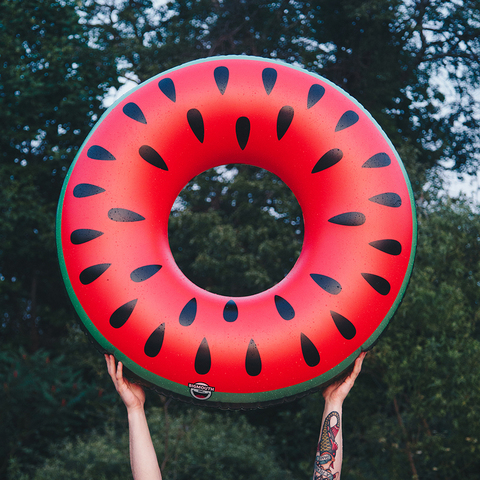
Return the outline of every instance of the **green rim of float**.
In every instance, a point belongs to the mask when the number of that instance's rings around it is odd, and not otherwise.
[[[340,374],[351,365],[360,353],[372,347],[385,329],[402,301],[412,273],[417,243],[417,226],[415,202],[411,185],[403,163],[391,142],[382,129],[374,119],[357,100],[325,78],[301,68],[275,60],[258,57],[228,55],[197,60],[180,65],[157,75],[130,90],[114,102],[103,114],[84,141],[69,169],[62,188],[59,200],[56,219],[56,234],[57,250],[61,272],[68,294],[77,314],[94,341],[104,350],[111,353],[131,371],[152,385],[153,389],[174,397],[199,405],[250,408],[278,403],[307,394],[317,389]],[[335,367],[321,375],[304,382],[281,389],[250,393],[215,392],[215,401],[196,401],[190,394],[190,388],[186,385],[180,384],[161,377],[140,366],[120,351],[103,336],[85,312],[74,291],[68,275],[62,246],[61,229],[62,213],[67,185],[71,174],[84,147],[99,126],[114,108],[135,91],[154,81],[175,71],[193,65],[223,59],[253,60],[284,66],[311,76],[330,86],[348,98],[369,118],[388,143],[398,162],[408,189],[412,215],[412,232],[411,254],[401,288],[387,315],[364,344]]]

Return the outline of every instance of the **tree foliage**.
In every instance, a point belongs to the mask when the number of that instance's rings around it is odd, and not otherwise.
[[[155,74],[182,63],[199,58],[223,54],[258,55],[297,63],[328,78],[345,89],[364,105],[380,123],[396,146],[410,145],[420,153],[415,160],[403,159],[409,168],[416,162],[422,167],[418,181],[423,184],[425,171],[445,160],[453,162],[456,169],[475,171],[478,165],[479,132],[479,117],[473,92],[479,85],[480,43],[480,8],[475,1],[405,0],[350,0],[339,2],[328,0],[279,0],[275,2],[223,0],[171,1],[156,7],[151,0],[139,0],[120,3],[109,0],[104,2],[85,2],[86,21],[92,25],[100,42],[115,51],[121,63],[125,76],[143,81]]]
[[[92,45],[88,28],[79,24],[74,2],[1,0],[0,5],[0,107],[3,113],[0,119],[0,210],[2,217],[0,224],[0,297],[2,301],[2,324],[1,333],[16,343],[22,342],[28,350],[34,351],[42,346],[48,346],[62,328],[62,322],[58,315],[59,306],[66,307],[55,259],[54,227],[56,204],[67,168],[98,114],[101,104],[101,98],[109,87],[117,84],[115,67],[104,51]]]
[[[448,471],[467,478],[473,478],[479,467],[477,445],[480,428],[477,407],[480,397],[480,390],[477,378],[480,364],[479,310],[480,270],[480,224],[478,214],[473,214],[469,207],[459,202],[444,201],[419,212],[419,244],[417,261],[407,295],[388,332],[371,354],[366,372],[376,397],[358,391],[352,393],[363,402],[368,399],[370,412],[367,423],[363,419],[354,429],[362,428],[364,437],[377,438],[376,449],[363,452],[361,464],[381,478],[398,479],[416,475],[420,478],[449,478]],[[363,478],[358,467],[358,478]]]
[[[0,436],[0,477],[10,479],[75,478],[125,478],[128,474],[125,412],[106,375],[102,361],[75,322],[58,270],[53,235],[57,199],[68,165],[101,112],[103,95],[129,78],[139,82],[186,61],[221,54],[257,55],[299,64],[334,81],[358,99],[375,117],[399,150],[413,182],[419,213],[419,238],[417,260],[405,299],[389,328],[366,359],[364,371],[345,404],[345,478],[421,479],[478,478],[479,378],[480,221],[477,210],[463,202],[441,197],[441,181],[432,181],[434,168],[449,162],[457,172],[478,168],[479,120],[474,93],[479,81],[480,6],[472,0],[353,0],[339,1],[182,0],[163,3],[146,0],[38,0],[0,0],[0,251]],[[242,165],[228,165],[200,175],[185,188],[169,221],[170,244],[177,262],[190,279],[211,291],[244,296],[267,288],[286,275],[300,253],[303,231],[300,209],[288,187],[268,172]],[[323,404],[318,393],[289,404],[251,412],[206,412],[149,394],[151,428],[166,478],[306,478],[311,472]]]
[[[303,221],[300,207],[293,194],[279,178],[267,171],[245,165],[230,165],[219,169],[213,169],[200,175],[189,183],[179,196],[179,208],[172,213],[169,224],[169,241],[176,262],[189,279],[201,287],[219,294],[239,296],[262,292],[282,280],[293,266],[301,251],[303,235]]]
[[[274,447],[268,444],[270,440],[262,430],[251,425],[242,416],[224,412],[218,413],[184,409],[181,413],[172,418],[168,413],[167,402],[163,409],[155,407],[148,411],[149,423],[153,433],[152,438],[159,460],[162,464],[162,477],[166,480],[187,480],[193,478],[208,478],[212,480],[272,480],[283,478],[287,480],[291,477],[288,471],[282,470],[276,461]],[[130,467],[127,453],[128,447],[128,433],[125,427],[119,431],[111,425],[103,432],[94,431],[87,435],[54,446],[54,455],[31,477],[23,477],[35,480],[59,480],[67,477],[73,480],[95,479],[102,480],[122,480],[130,476]]]
[[[28,471],[31,466],[42,462],[49,453],[50,443],[60,438],[82,432],[86,426],[95,424],[106,410],[98,401],[105,387],[104,380],[91,379],[87,374],[87,369],[67,356],[58,356],[51,358],[47,352],[39,350],[30,356],[22,349],[19,353],[3,349],[0,355],[0,382],[2,386],[2,392],[0,396],[0,422],[3,438],[0,448],[0,471],[3,479],[9,462],[21,464]],[[108,402],[108,396],[104,400]]]
[[[0,362],[3,389],[0,399],[2,409],[1,436],[0,477],[4,478],[6,467],[11,458],[17,458],[22,463],[37,462],[46,451],[46,445],[57,435],[63,435],[85,427],[81,415],[89,416],[91,412],[82,411],[86,402],[79,402],[80,411],[66,406],[62,409],[62,398],[67,402],[96,388],[86,380],[78,377],[77,366],[57,356],[65,352],[65,339],[74,320],[65,295],[56,260],[54,228],[56,206],[62,182],[69,164],[98,114],[103,96],[109,87],[117,85],[115,66],[104,51],[92,44],[88,27],[80,25],[75,2],[1,0],[0,6],[0,106],[2,113],[0,120],[0,336],[2,358]],[[73,384],[77,384],[78,392],[74,393]]]

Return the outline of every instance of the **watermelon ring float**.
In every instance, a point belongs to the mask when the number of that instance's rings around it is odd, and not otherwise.
[[[100,119],[84,143],[69,170],[60,199],[57,218],[57,242],[62,274],[70,297],[86,329],[103,350],[114,354],[125,366],[160,392],[182,399],[215,406],[250,408],[304,395],[345,370],[363,350],[370,348],[385,328],[403,297],[412,270],[416,241],[416,219],[412,191],[403,164],[385,134],[360,104],[326,79],[293,66],[256,57],[226,56],[188,63],[154,77],[117,101]],[[227,163],[250,164],[270,171],[282,179],[294,193],[303,211],[305,230],[302,252],[291,272],[274,287],[253,296],[227,297],[206,291],[189,281],[175,263],[168,242],[168,220],[173,203],[184,186],[200,172]]]

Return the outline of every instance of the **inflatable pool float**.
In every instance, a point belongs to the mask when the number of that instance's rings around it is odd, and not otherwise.
[[[83,324],[97,344],[158,391],[182,399],[215,406],[251,408],[301,396],[321,386],[346,369],[363,350],[370,348],[385,328],[402,299],[412,270],[416,241],[416,222],[413,196],[407,174],[390,141],[364,108],[346,93],[322,77],[284,63],[254,57],[226,56],[191,62],[155,76],[118,100],[99,120],[78,153],[66,177],[57,213],[57,246],[62,273],[70,298]],[[283,180],[295,195],[303,211],[305,229],[302,253],[290,273],[274,287],[253,296],[227,297],[205,291],[188,280],[175,263],[168,243],[168,221],[173,203],[184,186],[202,171],[228,163],[248,164],[269,170]]]

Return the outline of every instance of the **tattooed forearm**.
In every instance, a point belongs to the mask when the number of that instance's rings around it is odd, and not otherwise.
[[[317,449],[313,479],[314,480],[335,480],[339,478],[340,473],[335,468],[334,464],[338,448],[338,444],[336,441],[336,437],[340,429],[340,416],[338,412],[332,410],[326,417],[321,432],[320,438]]]

